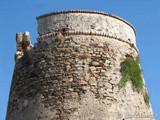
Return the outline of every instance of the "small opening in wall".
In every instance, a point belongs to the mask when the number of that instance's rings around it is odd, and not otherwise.
[[[63,33],[66,32],[66,28],[63,28],[62,31]]]

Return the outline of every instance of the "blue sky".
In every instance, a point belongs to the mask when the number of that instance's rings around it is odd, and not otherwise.
[[[5,120],[8,99],[10,86],[11,84],[12,76],[14,68],[14,56],[16,49],[16,43],[15,38],[16,32],[22,31],[29,31],[31,35],[32,44],[34,44],[38,35],[37,32],[37,27],[36,16],[42,15],[42,14],[50,12],[59,10],[72,9],[82,9],[97,10],[104,11],[108,13],[117,15],[125,19],[131,23],[135,27],[137,34],[137,45],[139,49],[140,53],[141,61],[141,65],[143,70],[143,74],[145,79],[150,96],[150,98],[153,110],[154,113],[159,115],[159,118],[156,120],[160,120],[160,22],[160,0],[76,0],[32,0],[0,0],[0,61],[0,120]]]

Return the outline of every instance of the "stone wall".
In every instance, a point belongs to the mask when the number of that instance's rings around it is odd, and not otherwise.
[[[145,104],[142,94],[134,91],[130,82],[123,88],[118,87],[121,79],[120,64],[125,60],[127,56],[138,57],[138,51],[135,45],[135,36],[134,31],[131,26],[119,19],[93,12],[94,14],[90,13],[74,12],[66,12],[68,13],[52,14],[38,17],[38,27],[40,35],[38,39],[38,43],[30,50],[24,53],[24,55],[16,61],[9,101],[7,116],[7,120],[125,120],[129,120],[126,115],[151,115],[153,110]],[[93,23],[93,20],[99,19],[106,19],[101,23],[100,21],[93,30],[93,32],[88,31],[92,28],[88,28],[88,24]],[[67,31],[61,31],[61,26],[68,24]],[[116,31],[111,36],[105,31],[105,27],[110,31]],[[79,20],[82,18],[81,22],[85,20],[87,22],[81,23],[77,22],[75,18],[75,14]],[[66,16],[74,21],[70,22],[63,21]],[[104,33],[100,34],[97,30],[98,24],[101,29]],[[151,118],[139,118],[139,120],[151,120]],[[109,25],[114,26],[124,26],[122,27],[108,27]],[[69,31],[74,28],[76,31]],[[50,30],[52,27],[55,31]],[[51,26],[47,26],[50,22]],[[51,24],[54,20],[54,25]],[[131,41],[128,42],[129,37]],[[107,21],[105,25],[104,21]],[[128,41],[124,42],[124,40]]]
[[[122,39],[135,45],[136,45],[135,36],[135,31],[131,24],[130,24],[124,20],[116,16],[108,14],[102,12],[92,11],[82,11],[73,10],[69,11],[65,11],[55,12],[47,14],[37,17],[38,23],[38,31],[39,35],[43,35],[45,34],[54,32],[60,29],[65,29],[68,31],[76,31],[91,32],[96,33],[96,32],[117,38]]]

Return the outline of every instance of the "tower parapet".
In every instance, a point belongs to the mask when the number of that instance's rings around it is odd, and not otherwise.
[[[133,26],[129,23],[123,19],[114,15],[108,14],[103,12],[95,11],[75,10],[69,10],[67,11],[63,11],[55,12],[47,14],[37,17],[38,23],[38,32],[40,36],[43,35],[54,32],[60,29],[65,30],[68,32],[80,34],[90,33],[94,34],[98,33],[96,34],[103,36],[107,36],[117,38],[123,40],[136,46],[135,34],[135,30]]]

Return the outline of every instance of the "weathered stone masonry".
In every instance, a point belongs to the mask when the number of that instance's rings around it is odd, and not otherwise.
[[[152,114],[152,110],[145,103],[142,95],[132,90],[132,86],[129,81],[125,87],[126,88],[119,88],[119,83],[121,79],[120,64],[125,60],[127,56],[138,57],[139,53],[136,47],[135,32],[134,28],[126,21],[116,16],[107,14],[103,12],[74,10],[55,12],[37,17],[39,38],[37,38],[38,42],[31,48],[28,32],[27,35],[27,42],[23,42],[23,33],[17,33],[17,53],[19,50],[21,54],[16,54],[16,63],[11,88],[7,114],[7,120],[120,120],[125,119],[126,115],[142,114],[145,115]],[[149,120],[152,118],[141,118],[138,120]]]

